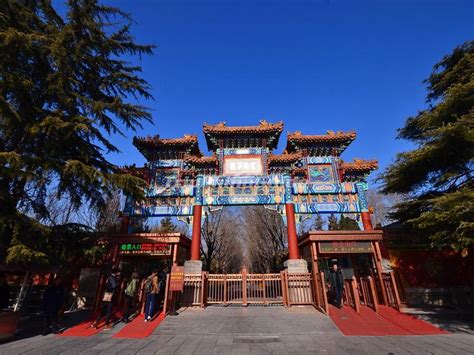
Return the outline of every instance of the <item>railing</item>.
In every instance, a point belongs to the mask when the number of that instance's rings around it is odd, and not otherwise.
[[[199,306],[203,307],[207,304],[220,304],[224,305],[231,304],[260,304],[264,305],[281,304],[286,306],[297,305],[315,305],[315,295],[319,293],[321,308],[327,313],[327,300],[324,291],[314,284],[311,273],[299,274],[287,274],[286,272],[269,274],[229,274],[209,274],[204,272],[200,274],[194,275],[189,274],[185,275],[184,287],[182,292],[175,296],[180,306]],[[324,280],[324,275],[318,275],[318,280]]]
[[[369,277],[362,277],[358,280],[360,280],[359,287],[360,303],[371,308],[373,308],[376,313],[378,313],[378,303],[375,286],[372,277],[368,276]]]
[[[357,282],[354,276],[350,279],[345,279],[344,282],[343,298],[344,304],[345,304],[351,307],[358,313],[360,313],[360,300],[359,293],[357,287]]]
[[[203,302],[203,296],[202,298],[203,290],[203,275],[199,274],[186,274],[184,278],[184,286],[183,291],[181,295],[180,302],[181,306],[202,306]]]
[[[400,303],[401,305],[400,298],[398,292],[397,286],[393,272],[389,272],[385,273],[382,273],[383,285],[385,288],[387,296],[388,306],[398,309],[400,308]]]
[[[285,278],[286,287],[287,291],[287,306],[296,305],[314,305],[313,289],[311,275],[310,273],[296,274],[290,274],[286,273]]]
[[[283,304],[283,298],[281,276],[280,274],[248,274],[246,278],[247,300],[248,303],[261,304]]]
[[[225,280],[224,285],[224,304],[232,304],[241,303],[246,304],[246,295],[244,275],[242,274],[227,274],[223,275]]]

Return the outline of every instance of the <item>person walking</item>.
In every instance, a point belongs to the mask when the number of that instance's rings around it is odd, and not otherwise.
[[[42,306],[43,314],[42,331],[42,335],[47,335],[50,329],[51,329],[55,335],[59,332],[58,314],[63,305],[65,301],[65,291],[60,277],[56,277],[52,285],[47,288],[43,296]]]
[[[145,322],[151,320],[154,315],[155,307],[157,296],[159,292],[158,279],[158,273],[155,269],[145,281],[144,290],[146,296],[145,309]]]
[[[337,308],[342,308],[342,300],[344,283],[344,279],[341,268],[340,270],[337,260],[334,260],[328,276],[328,280],[330,288],[329,289],[331,297],[332,302]]]
[[[112,315],[113,297],[115,293],[118,286],[118,280],[120,276],[119,270],[113,269],[106,281],[105,290],[102,300],[100,309],[97,317],[91,327],[97,328],[99,323],[105,314],[105,329],[111,329],[110,320]]]
[[[138,289],[139,283],[139,277],[138,273],[134,272],[124,291],[125,297],[124,301],[125,301],[122,320],[124,323],[128,323],[130,321],[129,319],[132,308],[133,309],[135,301],[135,297]]]

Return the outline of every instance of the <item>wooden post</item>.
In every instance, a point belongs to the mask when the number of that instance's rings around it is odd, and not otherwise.
[[[224,286],[223,291],[223,304],[226,305],[227,303],[227,274],[222,275],[224,276],[223,281],[224,285],[222,286]]]
[[[178,244],[173,244],[172,249],[173,247],[173,251],[172,253],[173,255],[172,259],[173,265],[177,265],[177,254]]]
[[[358,289],[357,281],[355,277],[353,276],[351,280],[352,287],[354,299],[355,308],[357,313],[360,313],[360,297]]]
[[[205,299],[206,294],[207,296],[206,287],[206,272],[202,272],[201,275],[201,291],[200,289],[201,295],[201,308],[204,308],[206,304]]]
[[[329,307],[328,303],[326,290],[325,283],[325,277],[324,272],[320,272],[321,281],[322,287],[323,288],[322,291],[324,302],[324,306],[327,314],[329,315]]]
[[[368,278],[369,280],[370,290],[369,290],[372,295],[374,309],[376,313],[379,313],[378,304],[376,293],[376,291],[373,278],[369,276]]]
[[[266,285],[265,274],[263,274],[263,294],[264,304],[267,305],[268,301],[267,303],[266,292]]]
[[[384,305],[388,305],[388,300],[386,291],[383,279],[381,261],[381,257],[380,250],[378,247],[378,243],[377,241],[372,243],[373,251],[374,256],[375,260],[377,275],[379,280],[381,291],[383,302]]]
[[[248,305],[247,298],[247,270],[248,269],[244,268],[242,270],[242,297],[243,305],[246,306]]]
[[[284,307],[288,307],[287,300],[287,291],[285,277],[285,272],[283,271],[280,272],[280,277],[282,293],[282,297],[283,305]]]
[[[169,300],[168,300],[170,295],[169,294],[169,282],[170,276],[171,275],[167,274],[166,281],[165,293],[165,297],[163,307],[163,311],[166,316],[167,312],[167,309]],[[146,303],[146,300],[145,301]]]
[[[315,242],[311,241],[310,243],[311,253],[312,259],[311,257],[312,263],[312,271],[313,277],[314,291],[317,305],[320,307],[322,302],[321,302],[319,290],[320,286],[318,284],[317,280],[317,276],[319,273],[319,269],[317,260],[317,254]]]
[[[389,272],[392,284],[393,290],[394,290],[394,294],[396,302],[396,308],[399,309],[400,309],[401,302],[400,299],[396,282],[393,272]]]
[[[313,265],[313,268],[316,273],[319,273],[318,256],[317,251],[317,247],[315,242],[311,242],[311,249]]]

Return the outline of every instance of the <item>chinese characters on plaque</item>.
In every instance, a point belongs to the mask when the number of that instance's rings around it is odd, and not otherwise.
[[[159,243],[122,243],[119,247],[119,254],[122,255],[171,255],[171,244]]]
[[[254,157],[236,156],[231,157],[224,157],[224,175],[237,175],[241,176],[250,175],[263,175],[263,166],[261,157]]]

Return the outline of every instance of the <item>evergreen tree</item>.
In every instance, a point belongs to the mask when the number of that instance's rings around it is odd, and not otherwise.
[[[136,44],[130,32],[130,16],[116,8],[100,5],[97,0],[69,0],[65,17],[59,14],[49,0],[27,1],[4,0],[0,2],[0,260],[15,262],[50,259],[54,245],[41,247],[40,238],[46,239],[51,230],[36,222],[46,215],[45,195],[52,184],[57,184],[58,198],[68,198],[77,208],[86,202],[93,207],[103,205],[107,195],[118,189],[138,198],[142,196],[143,181],[122,172],[106,159],[103,152],[118,152],[109,139],[110,134],[123,134],[120,127],[135,130],[144,120],[151,121],[149,110],[135,103],[138,98],[151,98],[147,82],[139,77],[140,67],[128,63],[125,58],[152,53],[152,46]]]
[[[319,214],[317,214],[314,221],[312,228],[314,230],[323,230],[324,222],[324,221],[321,215]]]
[[[339,226],[337,218],[332,212],[328,218],[328,230],[338,230],[339,228]]]
[[[338,229],[341,230],[360,230],[358,223],[353,219],[352,218],[341,215],[341,217],[338,224]]]
[[[428,90],[427,97],[428,107],[406,121],[405,126],[399,130],[399,138],[408,140],[415,145],[416,149],[398,154],[396,162],[387,168],[382,177],[384,182],[383,191],[387,193],[399,193],[408,194],[409,199],[399,205],[393,217],[403,222],[409,227],[430,237],[434,246],[445,247],[450,246],[457,250],[464,249],[465,253],[474,240],[474,184],[473,179],[474,137],[474,42],[470,41],[458,47],[434,66],[433,72],[425,82]]]
[[[168,216],[161,219],[160,224],[159,232],[164,233],[171,233],[176,231],[177,227],[173,222],[171,217]]]

